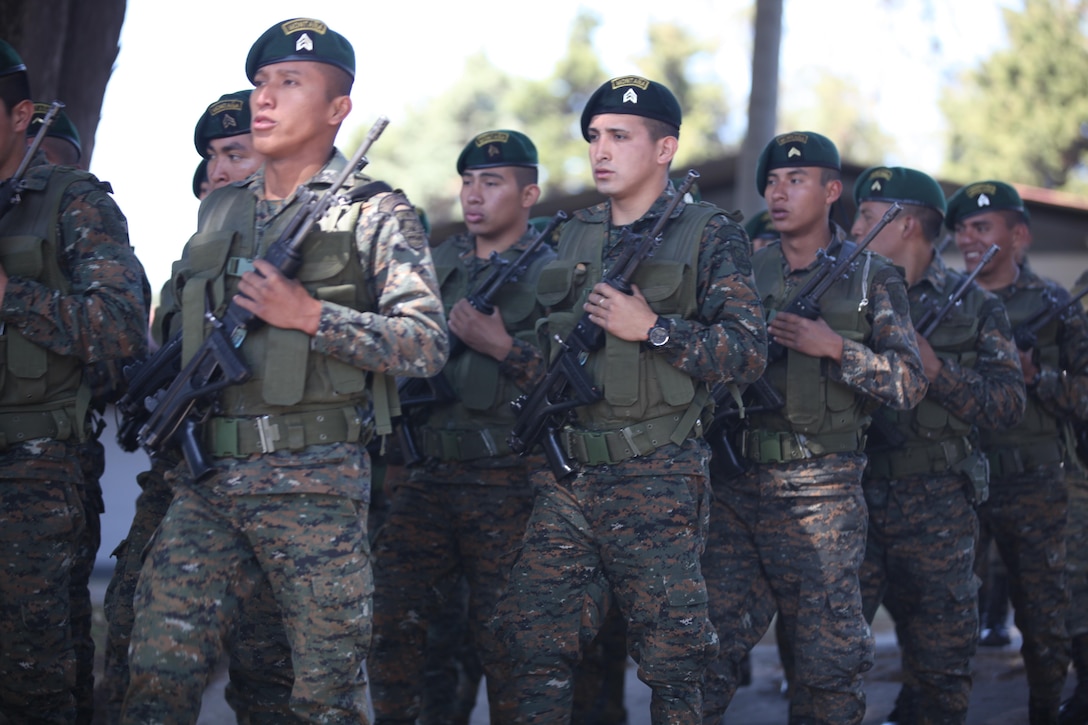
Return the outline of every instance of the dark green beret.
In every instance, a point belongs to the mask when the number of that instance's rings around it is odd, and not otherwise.
[[[838,149],[830,139],[817,133],[804,131],[778,135],[770,141],[759,156],[756,172],[756,185],[761,197],[765,191],[768,172],[775,169],[790,167],[817,167],[841,170],[841,164]]]
[[[772,220],[769,211],[765,210],[754,216],[745,223],[744,227],[749,239],[754,240],[760,238],[778,239],[779,234],[774,228]]]
[[[46,133],[46,137],[52,137],[64,140],[72,144],[77,152],[77,157],[81,157],[82,151],[80,138],[76,128],[62,108],[58,112]],[[34,102],[32,118],[27,128],[26,135],[33,138],[37,133],[51,107],[50,103]]]
[[[192,190],[197,199],[200,199],[200,188],[202,184],[208,181],[208,158],[202,158],[195,171],[192,182]]]
[[[346,71],[353,79],[355,75],[355,55],[352,45],[343,36],[327,27],[322,21],[308,18],[296,18],[276,24],[263,33],[250,49],[246,62],[246,73],[251,83],[260,68],[271,64],[290,61],[311,61],[329,64]]]
[[[956,191],[949,200],[945,222],[948,229],[954,229],[958,222],[977,214],[991,211],[1010,210],[1018,212],[1023,216],[1025,223],[1030,222],[1030,216],[1017,191],[1010,185],[999,181],[989,180],[971,184]]]
[[[215,102],[209,105],[196,124],[194,135],[194,143],[199,155],[204,156],[211,140],[250,133],[251,129],[251,115],[249,101],[253,89],[247,89],[242,91],[223,95]]]
[[[458,174],[463,174],[466,169],[473,169],[508,166],[536,167],[538,163],[537,149],[529,138],[520,132],[511,130],[494,130],[479,134],[465,146],[457,160],[456,167]]]
[[[4,76],[19,72],[26,72],[26,67],[23,61],[19,55],[11,45],[0,39],[0,76]]]
[[[641,116],[665,122],[679,129],[682,115],[679,103],[671,91],[662,84],[637,76],[625,76],[612,79],[599,87],[587,101],[581,117],[581,129],[584,138],[589,141],[588,128],[593,117],[602,114],[624,114]]]
[[[910,168],[875,166],[864,170],[854,185],[854,203],[858,206],[865,201],[875,201],[898,202],[928,207],[937,211],[944,215],[947,207],[945,196],[939,184],[927,174]]]

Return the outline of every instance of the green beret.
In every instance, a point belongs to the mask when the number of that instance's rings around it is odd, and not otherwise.
[[[745,223],[744,227],[749,239],[754,240],[760,238],[777,239],[780,235],[774,228],[772,220],[769,211],[765,210],[754,216]]]
[[[247,89],[242,91],[223,95],[215,102],[209,105],[196,124],[194,135],[194,143],[199,155],[204,156],[211,140],[250,133],[251,129],[251,115],[249,101],[253,89]]]
[[[840,156],[835,144],[825,136],[812,132],[805,131],[782,134],[777,136],[770,141],[759,156],[756,172],[756,185],[761,197],[766,189],[768,171],[789,167],[818,167],[841,170]]]
[[[875,166],[864,170],[854,185],[854,202],[857,207],[864,201],[875,201],[898,202],[928,207],[937,211],[944,215],[947,207],[945,196],[939,184],[929,175],[911,168]]]
[[[947,214],[944,222],[949,229],[954,229],[958,222],[976,214],[992,211],[1009,210],[1018,212],[1023,216],[1025,223],[1030,222],[1030,216],[1017,191],[1011,185],[998,181],[990,180],[971,184],[956,191],[948,201]]]
[[[26,72],[27,68],[19,55],[11,45],[0,39],[0,76],[4,76],[19,72]]]
[[[195,171],[192,182],[192,189],[195,197],[200,200],[200,188],[202,184],[208,181],[208,158],[202,158]]]
[[[80,138],[76,128],[62,107],[58,112],[47,131],[46,136],[64,140],[72,144],[77,152],[77,156],[81,157],[82,151]],[[50,103],[36,102],[33,105],[33,114],[26,131],[27,137],[35,137],[51,107]]]
[[[352,45],[340,34],[330,29],[322,21],[306,18],[297,18],[274,25],[262,34],[250,49],[246,62],[246,74],[252,83],[259,68],[272,64],[290,61],[313,61],[332,65],[346,72],[354,79],[355,73],[355,55]]]
[[[520,132],[511,130],[494,130],[479,134],[465,146],[457,160],[456,167],[458,174],[463,174],[466,169],[475,169],[508,166],[536,167],[538,163],[537,149],[529,138]]]
[[[641,116],[665,122],[679,129],[681,122],[681,108],[676,98],[668,88],[661,84],[638,76],[625,76],[612,79],[599,87],[587,101],[581,117],[581,128],[584,139],[589,140],[588,129],[593,116],[603,114],[623,114]]]

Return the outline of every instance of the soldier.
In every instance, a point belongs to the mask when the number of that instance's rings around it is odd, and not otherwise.
[[[877,410],[867,444],[869,463],[863,483],[869,513],[868,538],[860,579],[865,617],[870,623],[882,602],[895,620],[903,662],[903,690],[911,695],[900,699],[890,721],[902,723],[965,723],[971,688],[971,664],[978,638],[978,600],[974,564],[978,522],[974,507],[985,499],[989,468],[978,446],[977,430],[1003,430],[1020,422],[1026,393],[1008,318],[1000,301],[973,284],[927,335],[937,314],[964,283],[964,276],[950,270],[933,250],[942,233],[946,201],[938,182],[918,170],[900,167],[870,167],[860,175],[853,190],[857,213],[851,232],[854,239],[865,237],[894,201],[903,204],[903,212],[873,239],[871,248],[904,269],[917,342],[929,384],[925,399],[912,411]]]
[[[46,133],[40,147],[49,163],[57,165],[80,167],[82,148],[78,131],[62,107],[57,113]],[[35,102],[34,113],[26,132],[27,144],[31,144],[51,107],[49,103]]]
[[[769,211],[764,210],[750,219],[745,225],[745,230],[749,237],[752,243],[753,253],[760,250],[772,241],[777,240],[779,235],[775,228]]]
[[[467,232],[451,237],[432,251],[452,334],[465,345],[462,353],[455,342],[442,376],[453,398],[432,400],[413,433],[424,460],[393,488],[391,507],[375,544],[375,598],[373,647],[368,662],[377,723],[413,723],[420,714],[427,629],[437,606],[457,610],[462,601],[436,601],[435,593],[457,592],[456,580],[463,575],[468,587],[470,632],[485,671],[492,722],[510,722],[514,717],[507,664],[497,653],[487,626],[509,576],[510,554],[521,540],[533,503],[528,473],[543,464],[541,457],[523,458],[511,451],[507,442],[514,416],[508,402],[530,388],[543,372],[544,362],[536,341],[535,322],[544,313],[534,294],[540,270],[556,256],[546,243],[536,249],[526,270],[499,290],[490,315],[477,309],[465,298],[501,266],[512,264],[539,235],[529,224],[532,207],[540,196],[537,150],[528,137],[516,130],[496,130],[479,133],[463,149],[455,164],[462,181],[460,199]]]
[[[652,688],[651,717],[654,723],[699,723],[702,670],[717,650],[717,639],[706,615],[706,589],[699,563],[709,514],[708,447],[701,434],[711,385],[755,380],[764,367],[765,327],[750,273],[747,239],[741,226],[722,210],[707,203],[682,203],[665,225],[660,246],[637,267],[630,295],[598,281],[631,240],[624,231],[640,235],[651,230],[677,192],[669,180],[669,168],[677,149],[681,115],[678,99],[663,85],[634,75],[606,81],[588,100],[580,120],[597,189],[608,199],[578,213],[564,226],[556,261],[542,272],[537,296],[551,311],[540,323],[542,340],[564,339],[582,316],[606,332],[603,349],[590,353],[582,366],[603,396],[598,402],[575,409],[576,419],[558,431],[563,451],[575,471],[557,480],[549,469],[533,473],[538,497],[497,621],[508,639],[518,682],[519,722],[558,722],[570,717],[573,671],[583,649],[592,640],[614,600],[626,620],[628,649],[639,665],[638,676]]]
[[[134,617],[133,599],[146,545],[165,514],[173,497],[173,490],[167,479],[180,460],[180,453],[170,450],[155,456],[150,469],[136,476],[141,492],[135,503],[135,515],[128,533],[112,554],[116,563],[104,600],[104,612],[107,624],[103,686],[109,722],[118,722],[129,680],[128,653]],[[264,157],[253,149],[249,100],[252,89],[224,95],[206,107],[194,128],[194,144],[203,157],[197,173],[203,172],[204,194],[231,183],[242,181],[258,169]],[[257,702],[282,699],[284,706],[291,687],[290,663],[277,613],[272,618],[272,633],[247,620],[243,636],[257,628],[250,641],[243,639],[240,647],[232,647],[231,675],[226,694],[227,700],[244,721],[245,713],[254,711]],[[172,281],[167,281],[160,293],[160,304],[153,317],[152,332],[155,344],[162,344],[178,331],[170,312],[173,308]],[[246,678],[247,671],[261,672],[261,682],[278,682],[279,697],[261,692],[261,685]],[[261,652],[258,662],[237,664],[237,659]],[[266,584],[261,587],[259,599],[272,598]],[[208,179],[209,160],[214,168],[214,182]],[[268,641],[282,646],[256,647]],[[194,187],[194,193],[201,199],[199,189]]]
[[[1057,721],[1061,693],[1071,655],[1065,623],[1068,600],[1065,576],[1065,537],[1067,494],[1062,466],[1074,452],[1063,446],[1064,425],[1084,410],[1088,383],[1088,323],[1078,307],[1036,331],[1026,340],[1030,320],[1069,296],[1057,284],[1038,277],[1023,258],[1031,244],[1028,214],[1016,189],[1001,181],[983,181],[960,188],[949,200],[946,222],[970,272],[992,245],[1001,248],[976,278],[981,286],[1003,299],[1020,351],[1020,360],[1027,391],[1026,409],[1021,424],[1003,431],[982,431],[982,445],[989,458],[991,474],[989,499],[978,508],[981,528],[992,536],[1007,570],[1015,623],[1023,635],[1022,653],[1029,687],[1029,723],[1052,723]]]
[[[203,200],[211,190],[207,172],[208,170],[208,159],[202,158],[194,172],[192,184],[192,190],[195,197],[199,200]]]
[[[0,216],[0,328],[7,372],[0,387],[0,480],[0,549],[4,573],[0,581],[0,710],[12,722],[67,723],[90,720],[92,677],[89,666],[94,644],[88,641],[89,599],[86,589],[95,533],[86,529],[97,514],[81,500],[90,494],[84,467],[95,462],[79,449],[93,438],[89,410],[94,384],[86,371],[95,365],[146,354],[144,272],[129,243],[125,218],[109,195],[109,186],[83,170],[49,164],[40,150],[24,174],[18,202]],[[0,40],[0,179],[11,179],[27,151],[25,136],[34,112],[25,66],[10,45]],[[8,186],[0,203],[6,206],[13,190]]]
[[[174,277],[186,282],[177,292],[183,333],[202,338],[205,301],[220,315],[231,301],[266,323],[248,332],[239,348],[253,377],[221,392],[215,414],[200,423],[198,436],[215,468],[201,481],[178,475],[174,499],[152,541],[138,583],[124,722],[196,722],[202,692],[232,624],[264,577],[270,583],[287,632],[295,677],[289,705],[297,718],[328,723],[356,723],[366,717],[366,690],[362,669],[369,644],[372,585],[366,517],[371,469],[365,446],[371,434],[371,379],[383,375],[429,376],[438,372],[447,354],[445,321],[426,238],[417,214],[404,196],[359,174],[349,181],[353,195],[334,207],[303,244],[299,279],[288,278],[261,256],[299,212],[299,186],[325,192],[347,163],[332,142],[349,111],[356,56],[348,40],[316,19],[297,18],[272,26],[252,45],[245,67],[255,88],[250,100],[254,149],[267,157],[263,168],[245,182],[216,189],[201,206],[199,226]]]
[[[800,288],[830,264],[821,254],[847,255],[853,248],[842,229],[830,221],[830,209],[842,193],[839,152],[828,138],[808,131],[775,136],[759,157],[756,179],[780,238],[753,256],[754,275],[769,321],[768,336],[784,348],[782,355],[770,358],[765,378],[786,398],[781,409],[752,410],[738,447],[748,461],[746,473],[715,479],[711,534],[703,561],[711,596],[711,614],[722,642],[722,653],[707,673],[704,723],[717,723],[737,690],[741,658],[760,640],[777,611],[791,646],[789,688],[790,722],[859,723],[865,713],[860,674],[873,666],[873,641],[863,615],[857,574],[865,549],[866,511],[861,485],[867,412],[879,402],[899,410],[912,407],[925,395],[926,381],[911,325],[904,279],[886,259],[865,250],[854,267],[819,300],[822,311],[814,320],[784,311]]]

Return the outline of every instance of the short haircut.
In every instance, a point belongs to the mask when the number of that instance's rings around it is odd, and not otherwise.
[[[917,220],[926,238],[931,242],[936,243],[941,238],[944,228],[944,216],[938,211],[930,207],[916,204],[904,204],[903,211]]]
[[[537,167],[523,166],[512,166],[515,180],[520,188],[523,189],[528,186],[538,183],[539,173]]]
[[[820,180],[821,185],[825,185],[832,181],[841,181],[842,177],[840,170],[826,167],[821,167]]]
[[[6,111],[10,113],[17,104],[25,100],[31,100],[29,81],[27,73],[23,72],[16,72],[0,77],[0,99],[3,103]]]
[[[1003,210],[998,210],[1001,216],[1003,216],[1005,220],[1007,228],[1011,229],[1019,224],[1030,226],[1029,224],[1028,217],[1021,211],[1013,209],[1001,209]]]
[[[647,117],[642,117],[653,142],[669,136],[679,138],[679,128],[667,122]]]
[[[350,95],[353,85],[353,77],[345,71],[335,66],[325,63],[320,63],[321,71],[324,75],[326,80],[327,99],[330,101],[337,97]]]

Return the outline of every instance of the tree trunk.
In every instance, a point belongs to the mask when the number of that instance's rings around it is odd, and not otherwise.
[[[757,0],[756,5],[751,82],[748,116],[748,128],[737,159],[736,182],[734,192],[734,207],[740,210],[749,218],[759,213],[765,207],[756,187],[755,170],[759,155],[767,143],[775,134],[777,115],[778,83],[783,0]]]
[[[28,68],[31,90],[35,101],[50,102],[57,99],[65,103],[65,112],[79,131],[82,147],[82,165],[89,166],[104,95],[118,52],[118,43],[127,0],[3,0],[0,4],[0,25],[4,30],[4,37],[22,57]]]

